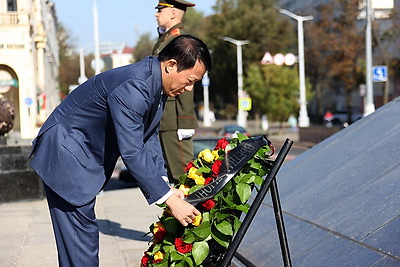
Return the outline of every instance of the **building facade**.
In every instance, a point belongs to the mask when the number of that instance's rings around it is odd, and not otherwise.
[[[57,39],[57,20],[55,12],[54,3],[48,0],[0,0],[0,94],[10,100],[14,107],[16,116],[13,130],[23,139],[30,139],[35,137],[41,125],[51,112],[60,103],[58,79],[59,51]]]

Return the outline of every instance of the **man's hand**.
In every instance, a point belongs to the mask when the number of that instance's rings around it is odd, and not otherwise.
[[[190,223],[192,223],[196,215],[200,215],[200,212],[192,205],[183,200],[183,193],[180,195],[178,191],[182,192],[181,190],[175,189],[173,195],[165,201],[170,210],[172,215],[184,226],[186,226]]]

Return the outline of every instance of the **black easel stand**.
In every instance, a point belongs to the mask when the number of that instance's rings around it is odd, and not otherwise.
[[[284,161],[294,141],[287,139],[284,144],[272,165],[272,167],[262,185],[240,227],[237,233],[234,237],[222,261],[221,266],[225,267],[230,266],[231,261],[238,248],[254,217],[266,195],[269,189],[271,192],[272,202],[274,209],[281,249],[284,266],[292,267],[286,234],[279,197],[277,185],[275,180],[276,176]]]

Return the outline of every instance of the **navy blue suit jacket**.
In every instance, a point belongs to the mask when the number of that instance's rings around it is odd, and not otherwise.
[[[170,188],[162,178],[166,173],[164,166],[164,162],[158,138],[159,123],[166,98],[162,93],[162,80],[159,58],[147,57],[143,61],[133,64],[104,72],[90,79],[69,94],[52,113],[41,128],[38,135],[33,142],[31,165],[48,186],[67,201],[78,206],[83,205],[91,201],[110,179],[119,155],[127,168],[135,179],[149,204],[153,203],[166,194]]]

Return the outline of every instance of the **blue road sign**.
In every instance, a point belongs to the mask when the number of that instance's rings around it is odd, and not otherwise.
[[[26,104],[29,108],[33,103],[33,99],[29,97],[26,97],[24,100],[25,106]]]
[[[383,82],[387,81],[388,76],[387,73],[387,67],[385,66],[374,66],[372,67],[373,75],[373,82]]]

